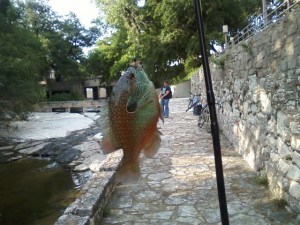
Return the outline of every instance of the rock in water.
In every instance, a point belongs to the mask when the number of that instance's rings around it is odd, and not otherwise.
[[[148,78],[142,67],[138,64],[132,64],[121,77],[113,88],[111,96],[105,109],[101,111],[99,120],[103,137],[101,143],[101,147],[104,153],[107,154],[119,149],[122,149],[124,154],[122,170],[128,170],[124,173],[130,172],[134,173],[139,172],[138,160],[142,149],[145,156],[152,157],[156,154],[160,146],[160,133],[158,130],[157,125],[159,118],[163,119],[157,94],[153,84]]]

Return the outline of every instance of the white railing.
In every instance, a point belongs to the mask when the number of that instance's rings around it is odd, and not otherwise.
[[[276,22],[277,20],[288,12],[293,8],[300,5],[300,0],[286,0],[281,4],[279,5],[274,8],[270,8],[258,16],[254,15],[250,17],[251,18],[249,25],[240,31],[233,37],[231,37],[228,46],[231,46],[239,43],[240,42],[245,40],[259,32],[260,32],[265,29],[268,25]]]

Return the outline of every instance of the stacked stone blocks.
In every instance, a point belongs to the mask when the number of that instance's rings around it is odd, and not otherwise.
[[[253,169],[265,173],[268,178],[270,189],[276,198],[287,200],[289,210],[300,213],[300,97],[300,8],[296,8],[287,15],[254,36],[226,50],[223,68],[211,62],[210,66],[215,97],[217,102],[221,102],[224,108],[223,113],[219,110],[218,119],[220,128],[234,145],[236,149],[246,160]],[[203,72],[201,68],[192,78],[192,92],[202,91],[203,96],[206,96]]]
[[[66,209],[64,213],[57,221],[54,225],[94,225],[98,224],[102,216],[105,207],[110,197],[113,192],[116,185],[115,177],[118,170],[122,162],[123,154],[121,150],[110,154],[109,154],[100,167],[98,172],[95,172],[91,178],[84,185],[81,190],[77,199]]]

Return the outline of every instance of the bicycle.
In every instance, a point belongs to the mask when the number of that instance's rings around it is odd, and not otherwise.
[[[200,114],[198,118],[198,127],[202,128],[201,127],[205,124],[203,123],[209,123],[210,121],[210,113],[209,109],[208,104],[205,104],[202,108],[200,112]],[[219,109],[222,109],[222,113],[223,111],[223,107],[221,103],[216,103],[218,102],[214,103],[219,106]]]
[[[201,128],[205,123],[209,123],[210,121],[210,114],[208,104],[202,104],[202,100],[200,100],[200,98],[201,94],[194,94],[190,92],[188,93],[192,96],[189,98],[189,102],[186,112],[190,110],[192,108],[194,108],[193,114],[196,115],[198,115],[198,127]],[[221,103],[216,103],[218,102],[214,103],[219,106],[219,109],[222,108],[222,113],[223,111],[223,107]],[[197,110],[195,110],[197,106],[198,107]],[[199,115],[198,113],[197,111],[199,111]]]
[[[210,117],[209,108],[207,104],[203,106],[200,112],[200,114],[198,118],[198,127],[200,127],[201,128],[204,124],[206,122],[208,123],[210,121]]]
[[[190,110],[192,108],[197,106],[200,102],[199,97],[202,95],[200,94],[194,94],[190,92],[188,93],[192,96],[189,98],[188,108],[187,106],[186,112]],[[194,109],[194,113],[195,115],[195,111]]]

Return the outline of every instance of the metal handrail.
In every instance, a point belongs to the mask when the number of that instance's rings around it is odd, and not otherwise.
[[[264,12],[257,16],[252,16],[250,17],[254,17],[249,24],[249,25],[240,31],[232,39],[231,37],[229,43],[228,41],[228,46],[231,46],[237,44],[242,41],[243,41],[256,34],[264,30],[269,24],[274,23],[280,18],[287,12],[298,4],[300,3],[300,0],[291,0],[293,1],[286,0],[270,12],[268,14],[268,10],[264,11]]]

